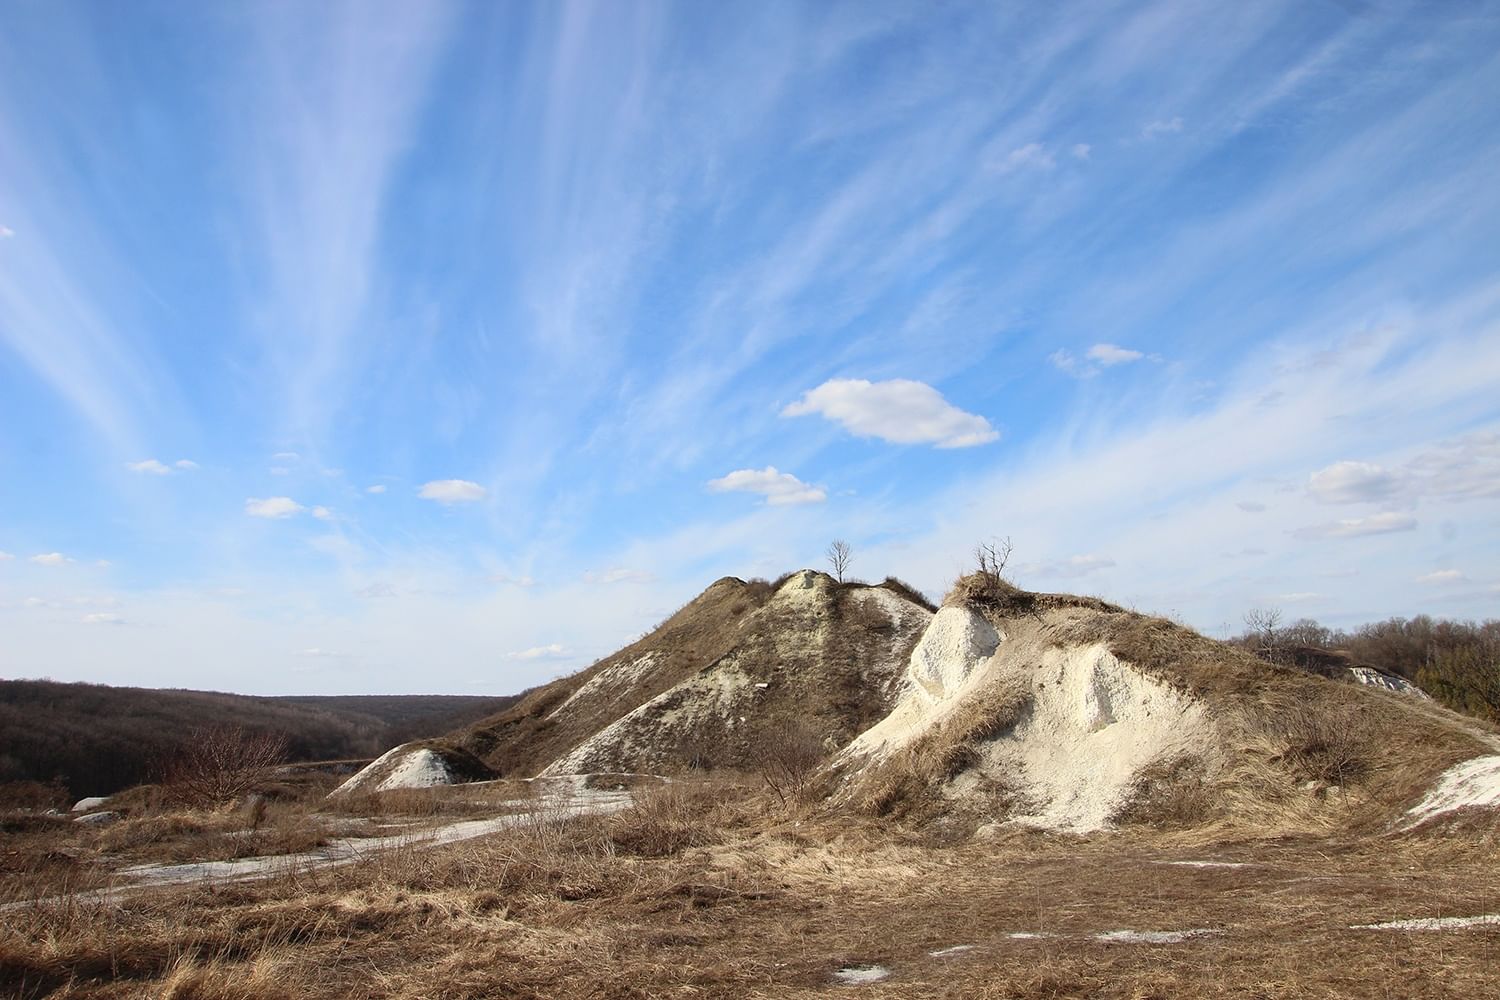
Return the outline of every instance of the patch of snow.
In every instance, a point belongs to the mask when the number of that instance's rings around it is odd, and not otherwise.
[[[847,985],[862,985],[881,981],[889,977],[891,971],[884,966],[876,965],[846,967],[838,970],[833,974],[836,979]]]
[[[1182,861],[1160,861],[1155,863],[1162,865],[1201,868],[1217,868],[1236,869],[1254,867],[1250,864],[1230,862],[1214,861],[1184,860]]]
[[[1500,807],[1500,754],[1475,758],[1450,768],[1442,774],[1438,782],[1421,802],[1408,811],[1412,823],[1419,823],[1450,812],[1469,807]]]
[[[1430,696],[1415,685],[1401,677],[1382,673],[1372,668],[1357,666],[1348,668],[1355,682],[1367,686],[1372,686],[1399,693],[1430,700]]]
[[[975,945],[963,944],[928,952],[930,957],[938,958],[947,957],[967,952],[974,949]]]
[[[1110,943],[1151,944],[1174,944],[1197,938],[1216,936],[1222,934],[1220,930],[1204,928],[1196,928],[1178,931],[1148,931],[1118,930],[1098,933],[1094,935],[1094,939]]]
[[[1007,935],[1008,938],[1015,940],[1034,940],[1051,938],[1057,936],[1052,934],[1044,932],[1014,932]]]
[[[1484,926],[1500,926],[1500,914],[1490,914],[1466,917],[1421,918],[1398,920],[1381,923],[1361,925],[1352,925],[1351,929],[1402,931],[1431,931],[1456,930]]]
[[[107,797],[85,797],[77,801],[71,808],[71,812],[86,812],[90,810],[95,809],[102,805],[107,801]]]

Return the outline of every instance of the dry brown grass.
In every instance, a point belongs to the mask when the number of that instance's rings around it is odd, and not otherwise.
[[[848,995],[830,976],[844,964],[878,962],[892,969],[891,979],[861,991],[872,997],[1067,997],[1456,998],[1495,995],[1500,937],[1494,929],[1432,934],[1355,931],[1349,925],[1415,916],[1500,912],[1500,868],[1494,847],[1467,836],[1226,841],[1210,845],[1136,832],[1078,838],[1015,831],[995,841],[937,848],[916,830],[844,817],[775,818],[764,796],[706,785],[652,795],[630,814],[569,820],[545,815],[489,838],[432,850],[398,849],[346,868],[295,872],[264,882],[145,893],[113,906],[46,906],[0,923],[0,994],[18,997],[498,997],[767,997]],[[1179,930],[1208,927],[1221,934],[1171,945],[1110,944],[1094,936],[1112,930]],[[1188,867],[1170,861],[1238,862],[1242,868]],[[973,947],[945,958],[929,954],[957,944]]]

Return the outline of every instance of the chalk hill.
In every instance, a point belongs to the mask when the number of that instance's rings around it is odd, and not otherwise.
[[[822,762],[828,802],[881,815],[982,827],[1004,821],[1084,832],[1123,823],[1200,827],[1213,824],[1284,829],[1427,821],[1500,799],[1500,736],[1487,724],[1451,713],[1418,694],[1369,685],[1347,669],[1324,673],[1266,661],[1175,624],[1089,598],[1024,592],[984,573],[963,578],[937,612],[895,580],[880,586],[841,583],[806,569],[773,585],[722,578],[647,636],[579,673],[534,690],[513,707],[449,737],[397,749],[351,789],[405,774],[422,783],[443,781],[445,753],[455,774],[472,773],[474,760],[494,774],[523,776],[716,768],[755,770],[790,743],[809,742]]]

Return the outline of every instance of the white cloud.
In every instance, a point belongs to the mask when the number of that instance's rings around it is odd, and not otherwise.
[[[1385,512],[1361,518],[1346,519],[1300,528],[1293,533],[1296,537],[1308,539],[1325,538],[1348,538],[1413,530],[1417,525],[1416,519],[1409,515],[1392,512]]]
[[[14,558],[13,554],[4,551],[0,551],[0,562],[11,560]]]
[[[1075,578],[1084,576],[1116,565],[1114,560],[1094,554],[1074,555],[1061,561],[1031,564],[1019,567],[1020,572],[1040,578]]]
[[[14,230],[6,226],[0,225],[0,239],[8,239],[14,237]]]
[[[529,648],[524,650],[510,652],[505,655],[505,659],[516,660],[531,660],[564,658],[569,655],[568,649],[561,644],[553,643],[547,645]]]
[[[1000,435],[984,417],[961,410],[949,404],[937,390],[922,382],[900,379],[872,383],[862,379],[832,379],[809,391],[800,400],[785,407],[780,415],[790,417],[818,413],[841,424],[849,432],[862,437],[873,437],[897,444],[931,443],[940,448],[959,448],[980,445],[997,440]]]
[[[355,596],[367,599],[397,597],[397,592],[391,584],[383,582],[375,582],[354,590]]]
[[[170,475],[171,469],[166,465],[154,458],[125,464],[127,469],[137,473],[157,475]]]
[[[62,566],[74,561],[72,559],[58,552],[52,552],[50,553],[40,554],[30,557],[29,561],[35,564],[52,567]]]
[[[117,614],[108,612],[100,612],[83,615],[81,621],[86,624],[96,624],[119,625],[125,624],[125,619],[121,616]]]
[[[375,485],[368,486],[365,491],[368,494],[376,495],[385,493],[387,490],[387,486],[383,484],[373,484]]]
[[[494,574],[489,577],[489,582],[500,584],[512,585],[525,588],[529,588],[535,586],[535,581],[530,575],[512,576],[504,574]]]
[[[268,469],[269,474],[276,476],[284,476],[289,475],[291,471],[290,468],[282,466],[273,466]]]
[[[585,582],[598,584],[639,583],[651,582],[655,579],[653,575],[644,571],[625,568],[614,568],[601,572],[593,572],[585,573],[584,578]]]
[[[1323,503],[1338,504],[1373,502],[1389,499],[1400,491],[1403,485],[1401,476],[1376,465],[1354,461],[1340,461],[1313,473],[1309,479],[1308,490],[1315,499]]]
[[[326,506],[319,505],[312,508],[312,516],[317,519],[326,521],[333,519],[334,515],[332,511]]]
[[[183,458],[174,462],[174,466],[179,470],[190,471],[200,468],[197,463],[189,459]]]
[[[1466,582],[1468,577],[1460,571],[1450,569],[1431,572],[1416,577],[1414,582],[1432,585]]]
[[[1078,143],[1071,147],[1070,153],[1078,160],[1088,160],[1091,155],[1091,146],[1086,143]]]
[[[1168,120],[1159,120],[1153,121],[1144,126],[1141,131],[1141,137],[1145,139],[1151,139],[1162,135],[1179,133],[1183,131],[1184,123],[1182,117],[1174,117]]]
[[[729,492],[734,491],[758,493],[764,496],[768,505],[790,505],[822,502],[826,500],[826,492],[821,488],[810,486],[791,474],[779,472],[773,465],[761,470],[745,469],[733,471],[722,477],[709,481],[706,487],[713,492]]]
[[[422,498],[432,500],[445,504],[480,501],[486,497],[487,489],[471,481],[456,479],[430,481],[419,488],[418,496]]]
[[[1253,501],[1240,501],[1236,503],[1236,507],[1241,510],[1250,513],[1263,513],[1268,509],[1266,504]]]
[[[1306,603],[1321,600],[1323,595],[1317,592],[1291,592],[1276,595],[1271,599],[1271,603],[1282,604],[1291,604]]]
[[[1090,347],[1086,353],[1087,358],[1105,367],[1139,361],[1145,356],[1142,352],[1107,343],[1097,343]]]
[[[340,651],[328,650],[317,647],[311,647],[302,649],[297,651],[298,656],[313,658],[320,658],[339,659],[346,658],[349,654]]]
[[[281,463],[293,463],[300,460],[300,456],[297,452],[277,452],[271,456],[273,461]]]
[[[259,518],[276,519],[286,518],[299,513],[305,509],[302,505],[288,497],[280,496],[262,499],[258,498],[248,498],[245,502],[245,513],[250,516]]]
[[[1082,360],[1067,349],[1060,349],[1049,355],[1048,360],[1061,371],[1078,378],[1091,378],[1099,374],[1104,368],[1136,362],[1148,357],[1143,352],[1107,343],[1097,343],[1088,348]],[[1152,355],[1149,360],[1160,361],[1159,356]]]
[[[1004,173],[1026,168],[1049,169],[1055,165],[1054,156],[1040,144],[1033,142],[1012,150],[1007,156],[991,169]]]

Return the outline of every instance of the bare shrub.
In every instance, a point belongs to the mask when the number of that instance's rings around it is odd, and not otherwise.
[[[783,807],[802,800],[809,788],[810,780],[823,760],[824,754],[821,740],[808,729],[789,720],[781,724],[769,735],[759,769],[761,779]]]
[[[215,726],[190,730],[184,745],[167,758],[161,767],[162,784],[171,798],[188,805],[206,807],[221,805],[249,792],[270,779],[276,767],[284,763],[287,757],[287,742],[284,736],[274,733],[247,730],[238,726]]]
[[[1302,779],[1342,785],[1358,780],[1370,769],[1374,748],[1373,734],[1363,716],[1355,709],[1321,705],[1293,707],[1282,713],[1278,721],[1279,736],[1283,743],[1282,760]]]

